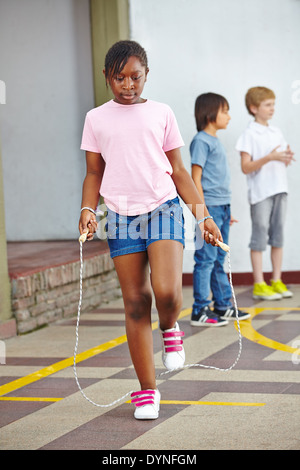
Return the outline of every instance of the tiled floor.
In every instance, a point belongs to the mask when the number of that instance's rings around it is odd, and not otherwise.
[[[149,452],[157,450],[186,451],[233,449],[300,449],[300,357],[297,350],[300,346],[300,285],[293,285],[294,298],[273,302],[253,302],[249,287],[236,288],[238,307],[247,309],[252,315],[251,319],[241,322],[242,342],[242,355],[235,368],[227,373],[197,366],[159,377],[158,384],[162,397],[160,417],[153,421],[138,421],[133,418],[133,406],[124,400],[111,407],[97,407],[87,401],[78,390],[72,369],[76,319],[68,319],[27,335],[11,338],[5,341],[6,363],[0,366],[0,449],[26,449],[131,450],[145,449]],[[79,331],[79,344],[77,372],[81,386],[88,397],[100,405],[108,404],[131,390],[139,389],[131,363],[126,341],[122,300],[120,299],[92,311],[82,313]],[[185,333],[184,343],[188,364],[198,363],[227,369],[235,360],[239,350],[238,332],[233,323],[221,328],[199,328],[190,326],[189,322],[192,299],[192,288],[184,288],[184,304],[180,324]],[[155,362],[158,376],[162,371],[160,338],[154,323],[154,342]],[[153,321],[157,321],[157,313],[153,310]]]

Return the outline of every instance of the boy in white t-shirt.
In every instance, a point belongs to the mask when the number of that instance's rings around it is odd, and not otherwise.
[[[254,279],[253,298],[265,300],[274,300],[293,295],[281,280],[281,272],[283,249],[283,229],[286,207],[288,190],[286,168],[294,159],[292,151],[285,141],[280,130],[268,124],[274,113],[275,95],[273,91],[264,87],[253,87],[248,90],[245,100],[248,112],[254,117],[254,121],[250,123],[238,140],[236,147],[241,156],[241,166],[243,173],[247,175],[248,189],[248,197],[251,210],[252,232],[250,244],[252,266]],[[262,255],[268,242],[271,246],[271,259],[273,271],[270,287],[264,281],[262,263]]]

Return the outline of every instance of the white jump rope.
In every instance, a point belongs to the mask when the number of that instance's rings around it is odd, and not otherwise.
[[[79,332],[78,334],[79,327],[82,299],[83,264],[82,245],[86,240],[88,232],[83,234],[79,237],[80,249],[80,294],[79,298],[76,331],[76,340],[74,352],[74,359],[73,368],[76,382],[79,389],[84,398],[93,405],[102,408],[108,408],[122,401],[134,391],[130,391],[121,397],[108,404],[100,404],[96,403],[86,396],[80,385],[77,374],[76,365],[76,360],[79,338]],[[198,364],[187,364],[182,367],[160,373],[156,378],[158,378],[174,371],[192,367],[199,367],[217,370],[223,372],[227,372],[233,369],[239,361],[242,350],[242,339],[238,314],[238,309],[234,290],[232,281],[232,277],[230,259],[230,250],[229,246],[221,242],[217,241],[217,245],[225,251],[228,252],[228,262],[229,278],[237,321],[239,338],[239,351],[235,361],[229,368],[224,369],[213,366]]]

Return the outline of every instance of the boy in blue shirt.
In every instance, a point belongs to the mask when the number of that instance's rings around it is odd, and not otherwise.
[[[230,225],[237,221],[231,218],[230,204],[231,200],[230,179],[230,173],[226,153],[216,134],[219,129],[226,129],[230,119],[228,102],[223,96],[212,93],[207,93],[199,96],[195,104],[195,115],[198,132],[191,142],[190,149],[192,168],[192,177],[200,194],[204,200],[210,214],[221,231],[224,243],[228,243]],[[202,326],[206,327],[227,325],[229,319],[236,320],[236,312],[231,301],[232,292],[228,278],[223,266],[226,254],[221,248],[217,248],[202,242],[200,229],[196,225],[196,247],[194,257],[193,285],[194,299],[191,321],[191,326]],[[238,310],[238,319],[243,320],[249,318],[249,314]],[[212,291],[212,300],[214,304],[213,312],[209,306],[211,302],[210,293]]]

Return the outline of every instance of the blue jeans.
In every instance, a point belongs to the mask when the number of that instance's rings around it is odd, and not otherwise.
[[[194,300],[193,311],[197,312],[202,308],[211,304],[210,293],[211,291],[215,309],[224,310],[232,306],[231,298],[232,294],[228,277],[224,270],[224,263],[226,252],[219,248],[213,246],[204,242],[202,248],[195,250],[194,259],[195,262],[193,276],[193,284]],[[208,206],[208,210],[221,232],[224,243],[228,244],[230,221],[230,205],[211,206]],[[196,225],[196,245],[201,246],[201,243],[197,243],[197,237],[201,237],[200,229]]]

